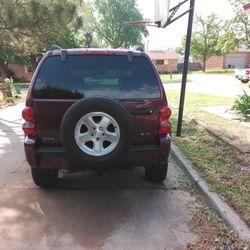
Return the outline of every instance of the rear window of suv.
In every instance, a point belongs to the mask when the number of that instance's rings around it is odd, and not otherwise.
[[[127,56],[103,55],[68,55],[66,62],[61,61],[60,56],[50,56],[46,58],[40,69],[36,79],[33,94],[34,98],[47,99],[80,99],[86,97],[101,96],[116,99],[160,98],[160,93],[156,77],[151,65],[147,58],[134,56],[132,63],[129,62]]]

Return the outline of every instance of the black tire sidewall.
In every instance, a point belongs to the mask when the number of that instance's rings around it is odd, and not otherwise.
[[[249,80],[246,79],[242,79],[241,82],[245,84],[246,82],[247,84]]]
[[[153,182],[163,182],[165,179],[167,175],[168,169],[168,162],[160,164],[159,165],[146,167],[145,170],[146,179]]]
[[[112,100],[106,98],[98,97],[91,98],[86,98],[81,100],[74,104],[68,109],[63,118],[61,122],[60,133],[61,140],[66,152],[67,156],[71,158],[81,162],[85,164],[100,165],[104,166],[105,165],[114,164],[123,158],[123,157],[127,152],[131,143],[131,139],[132,127],[131,118],[128,112],[118,103]],[[85,115],[92,112],[102,112],[106,113],[115,119],[120,129],[120,139],[117,145],[113,151],[103,156],[92,156],[82,151],[76,143],[74,135],[75,127],[78,121]]]
[[[58,171],[57,169],[35,168],[31,168],[31,172],[33,180],[36,185],[41,187],[44,188],[50,188],[54,186],[56,184],[58,176]]]

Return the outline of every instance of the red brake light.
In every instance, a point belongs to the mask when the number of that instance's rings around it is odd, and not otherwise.
[[[33,110],[29,107],[25,107],[22,112],[22,116],[25,121],[23,124],[22,128],[25,134],[25,135],[30,136],[36,136],[37,132],[36,134],[35,122],[35,118]]]
[[[164,106],[160,111],[160,115],[162,118],[169,119],[172,113],[171,109],[167,106]]]
[[[159,134],[162,135],[166,135],[170,133],[171,131],[171,122],[169,120],[170,117],[172,112],[170,108],[168,106],[164,106],[160,111],[159,116]]]
[[[22,116],[25,121],[30,122],[33,120],[34,120],[34,114],[32,109],[28,107],[27,107],[25,108],[24,108],[22,112]]]

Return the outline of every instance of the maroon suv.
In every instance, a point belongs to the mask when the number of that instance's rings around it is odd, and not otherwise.
[[[24,121],[23,130],[25,134],[24,147],[27,160],[31,167],[33,180],[40,187],[51,187],[56,181],[59,169],[66,169],[72,172],[88,169],[93,170],[121,168],[131,168],[135,166],[144,166],[147,180],[162,182],[165,178],[167,173],[170,142],[171,124],[169,120],[171,113],[159,75],[149,57],[143,52],[138,51],[91,49],[57,49],[46,52],[33,75],[26,102],[26,106],[22,113]]]

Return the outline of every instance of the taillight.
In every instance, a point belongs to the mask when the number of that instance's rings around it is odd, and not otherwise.
[[[29,107],[25,107],[22,112],[22,116],[25,121],[23,124],[22,128],[24,132],[25,135],[30,136],[36,136],[37,132],[36,134],[35,120],[35,116],[33,110]]]
[[[171,110],[168,106],[164,106],[160,111],[159,116],[159,134],[162,135],[166,135],[170,133],[171,133],[171,123],[169,119],[171,115],[172,111]]]

